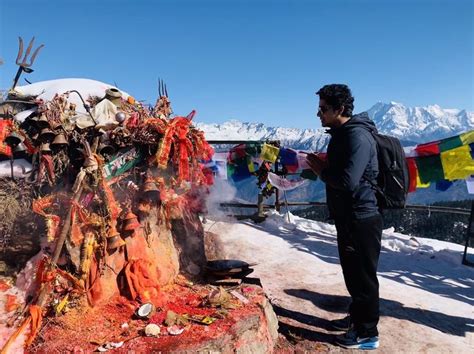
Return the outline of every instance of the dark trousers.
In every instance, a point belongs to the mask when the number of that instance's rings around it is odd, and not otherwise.
[[[359,336],[373,336],[378,335],[377,325],[379,320],[379,285],[377,277],[377,269],[381,246],[381,237],[383,225],[382,215],[376,215],[362,219],[336,220],[337,238],[340,262],[342,267],[345,283],[352,300],[349,310],[349,313]]]

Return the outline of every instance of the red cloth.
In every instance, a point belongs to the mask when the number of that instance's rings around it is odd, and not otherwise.
[[[417,174],[418,174],[416,165],[415,158],[406,158],[409,172],[409,186],[408,193],[413,192],[416,190],[417,180]]]
[[[436,142],[432,142],[418,145],[415,147],[415,151],[416,151],[418,156],[425,156],[436,155],[440,153],[439,145],[439,141],[434,141]]]

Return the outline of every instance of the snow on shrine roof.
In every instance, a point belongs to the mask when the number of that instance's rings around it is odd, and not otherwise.
[[[63,79],[59,79],[43,81],[23,86],[17,86],[14,90],[24,95],[32,95],[44,100],[51,100],[56,93],[61,94],[71,90],[75,90],[79,91],[85,100],[90,96],[94,96],[103,97],[105,94],[105,90],[109,88],[113,88],[114,86],[98,81],[90,79],[78,78],[67,78]],[[76,112],[85,112],[82,102],[77,94],[71,93],[68,99],[69,102],[76,104]],[[121,90],[123,99],[127,99],[129,94]]]

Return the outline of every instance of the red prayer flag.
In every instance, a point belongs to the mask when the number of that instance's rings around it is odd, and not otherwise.
[[[409,172],[409,186],[408,193],[413,192],[416,190],[417,182],[417,169],[416,165],[415,158],[406,158]]]
[[[422,144],[417,145],[414,150],[416,151],[418,156],[426,156],[435,155],[440,153],[439,145],[439,141],[434,141],[436,142],[433,142]]]

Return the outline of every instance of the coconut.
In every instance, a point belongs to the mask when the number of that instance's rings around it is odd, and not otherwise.
[[[147,319],[151,317],[151,316],[154,312],[155,308],[153,304],[151,303],[144,303],[146,304],[142,304],[138,309],[136,313],[138,317],[145,319]]]

